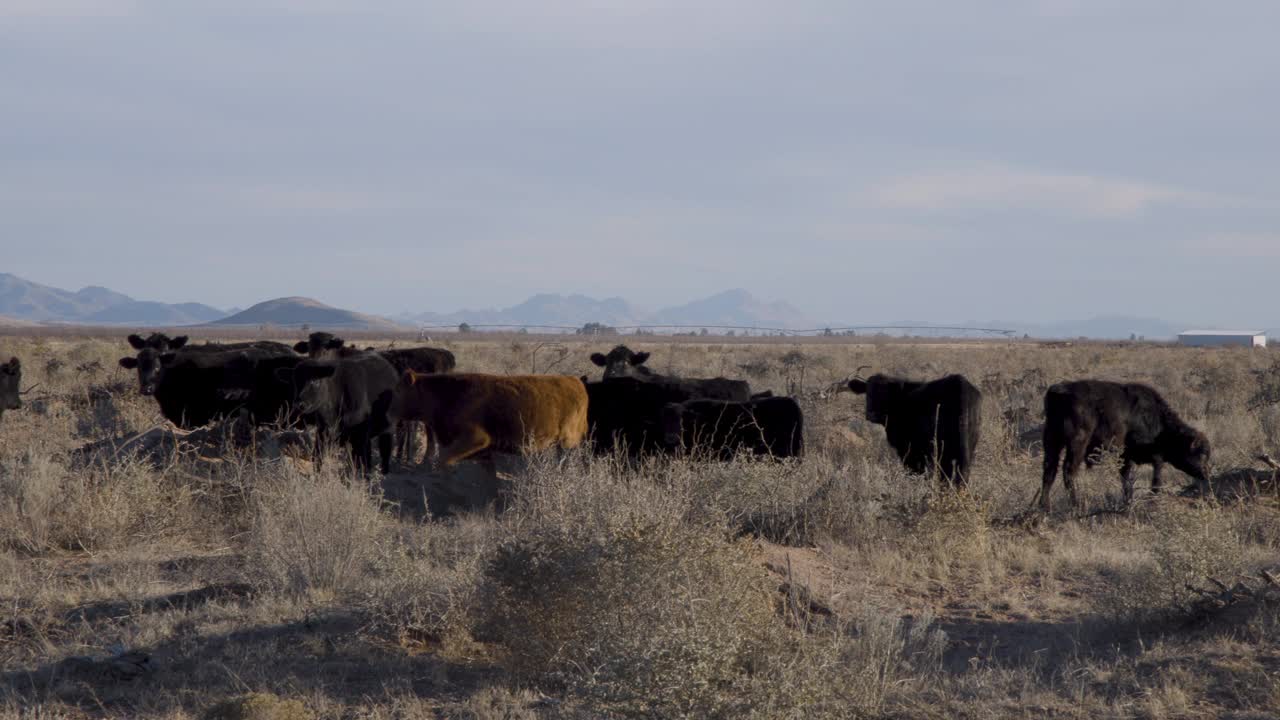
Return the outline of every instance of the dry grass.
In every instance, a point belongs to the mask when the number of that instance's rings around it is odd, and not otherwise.
[[[1280,564],[1280,509],[1274,499],[1224,506],[1142,494],[1132,513],[1112,514],[1121,489],[1114,468],[1102,466],[1081,477],[1083,508],[1038,519],[1025,513],[1039,486],[1040,459],[1015,442],[1051,382],[1085,376],[1151,382],[1192,423],[1210,435],[1218,469],[1247,464],[1259,449],[1280,449],[1280,406],[1270,401],[1276,366],[1268,352],[1089,345],[1047,350],[1032,344],[646,343],[654,369],[689,375],[725,374],[801,398],[810,455],[795,462],[654,460],[637,466],[581,452],[531,458],[512,479],[512,507],[432,521],[328,461],[321,472],[277,452],[83,457],[76,449],[160,425],[154,402],[133,393],[132,376],[114,365],[126,346],[120,338],[0,338],[0,356],[17,355],[37,392],[0,429],[0,717],[153,717],[548,718],[552,717],[1265,718],[1280,716],[1278,608],[1251,602],[1195,619],[1181,612],[1194,587]],[[957,496],[903,472],[878,429],[861,420],[861,399],[818,393],[860,365],[921,378],[962,371],[984,390],[983,440],[971,490]],[[586,357],[606,344],[513,337],[447,341],[467,371],[597,373]]]

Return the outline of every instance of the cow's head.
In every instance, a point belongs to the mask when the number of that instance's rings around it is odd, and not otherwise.
[[[336,356],[337,352],[344,346],[345,342],[342,338],[337,337],[327,332],[314,332],[309,335],[308,340],[296,343],[292,348],[298,353],[307,355],[314,359],[317,359]]]
[[[1196,480],[1202,489],[1207,490],[1211,467],[1211,451],[1210,444],[1206,436],[1196,429],[1187,426],[1173,433],[1169,441],[1170,446],[1165,451],[1165,459],[1178,469]]]
[[[904,384],[900,381],[882,374],[875,374],[868,378],[855,377],[847,383],[848,389],[854,393],[866,395],[866,408],[865,417],[870,422],[878,424],[884,424],[895,406],[899,403],[899,395],[905,391]]]
[[[188,336],[169,337],[162,333],[153,333],[145,339],[135,334],[128,336],[127,340],[131,347],[138,351],[136,356],[119,359],[119,365],[126,369],[136,370],[138,374],[140,394],[153,395],[159,382],[167,354],[171,363],[173,352],[187,345]]]
[[[19,358],[13,357],[6,363],[0,365],[0,414],[6,409],[21,409],[20,391],[21,367]]]
[[[146,397],[154,394],[160,383],[166,366],[171,365],[177,356],[175,352],[163,352],[149,348],[140,351],[136,357],[124,357],[119,360],[120,366],[127,369],[136,369],[139,381],[139,392]]]
[[[295,411],[305,414],[316,412],[321,409],[327,395],[323,380],[333,376],[336,371],[336,366],[330,363],[323,363],[311,361],[304,361],[293,367],[277,368],[274,373],[277,380],[291,386],[291,396]]]
[[[595,365],[604,368],[603,378],[608,379],[617,377],[648,376],[654,374],[651,370],[643,365],[651,355],[647,352],[634,352],[624,345],[618,345],[607,354],[593,353],[590,358]]]
[[[141,350],[149,348],[165,352],[179,349],[185,346],[189,340],[188,336],[179,336],[171,338],[163,333],[153,333],[146,338],[133,333],[127,337],[128,344],[136,350]]]

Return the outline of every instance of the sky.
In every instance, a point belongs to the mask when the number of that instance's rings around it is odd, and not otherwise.
[[[794,304],[813,317],[846,323],[881,319],[1057,321],[1120,314],[1234,326],[1280,324],[1274,290],[1280,263],[1280,2],[1171,3],[1164,0],[774,1],[734,0],[458,0],[216,0],[0,0],[0,270],[61,288],[104,285],[139,298],[241,307],[276,296],[306,295],[340,307],[387,314],[509,306],[538,291],[622,297],[649,308],[677,304],[735,286]]]

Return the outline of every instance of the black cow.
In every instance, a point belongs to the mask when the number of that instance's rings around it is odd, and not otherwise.
[[[306,359],[292,368],[282,368],[275,373],[280,380],[289,384],[295,411],[317,426],[317,460],[330,437],[336,435],[338,440],[349,444],[357,469],[366,470],[372,465],[372,443],[378,441],[382,473],[388,473],[391,453],[391,434],[396,424],[391,412],[394,393],[400,377],[388,361],[373,353],[353,357],[330,360]]]
[[[791,397],[766,397],[743,402],[729,402],[714,400],[691,400],[680,403],[669,403],[664,408],[662,419],[664,442],[668,450],[683,449],[716,454],[721,460],[730,460],[741,450],[777,458],[803,456],[803,414],[798,403]]]
[[[651,357],[649,352],[634,352],[624,345],[617,345],[608,354],[594,353],[589,357],[595,365],[604,368],[603,379],[607,380],[620,377],[638,377],[642,378],[657,377],[659,376],[643,364]]]
[[[7,363],[0,365],[0,417],[2,417],[5,410],[16,410],[22,407],[20,396],[21,366],[19,359],[13,356]]]
[[[243,409],[249,410],[255,422],[269,422],[276,419],[292,398],[271,386],[259,372],[258,365],[265,362],[270,369],[297,364],[304,359],[290,352],[286,357],[265,349],[250,348],[223,352],[167,353],[159,356],[154,388],[149,394],[155,397],[165,418],[179,427],[189,429],[202,426],[220,418],[229,416]]]
[[[293,346],[294,351],[315,359],[329,358],[341,356],[348,356],[362,351],[355,347],[346,345],[345,340],[327,332],[320,331],[311,333],[306,341],[300,341]]]
[[[456,368],[456,359],[452,352],[445,349],[419,347],[375,351],[394,366],[400,376],[408,370],[423,374],[450,372]],[[294,350],[315,359],[329,359],[354,357],[372,351],[372,347],[362,350],[346,344],[345,340],[330,333],[321,331],[311,333],[306,341],[301,341],[294,345]],[[413,432],[407,426],[397,428],[396,454],[405,462],[415,454]],[[425,423],[420,423],[428,440],[428,451],[430,448],[430,430]]]
[[[119,365],[124,368],[137,370],[141,395],[152,395],[155,391],[163,369],[161,357],[170,353],[177,353],[177,358],[198,354],[220,353],[243,350],[261,350],[276,356],[287,356],[295,354],[288,346],[277,342],[265,341],[220,344],[216,343],[207,343],[200,345],[188,345],[188,336],[169,337],[162,333],[154,333],[145,339],[136,334],[127,336],[128,342],[138,352],[136,356],[120,358]]]
[[[742,402],[753,398],[749,385],[746,381],[728,379],[723,377],[709,378],[684,378],[657,374],[642,364],[651,356],[648,352],[635,353],[624,345],[614,347],[607,356],[597,352],[591,355],[592,362],[604,368],[602,380],[612,380],[620,378],[632,378],[643,381],[673,383],[678,384],[691,393],[690,397]],[[766,391],[760,397],[772,396],[772,392]]]
[[[588,423],[596,452],[610,453],[621,443],[632,456],[665,451],[662,416],[665,405],[697,399],[716,399],[743,402],[750,400],[750,391],[744,382],[719,379],[708,381],[684,380],[672,378],[642,380],[632,376],[592,382],[582,376],[588,395]]]
[[[864,379],[849,380],[847,386],[853,393],[866,395],[866,420],[885,427],[887,439],[909,471],[920,475],[936,468],[942,481],[961,488],[966,484],[979,440],[981,413],[981,392],[961,375],[953,374],[928,382],[912,381],[880,374]]]
[[[1044,470],[1040,499],[1042,510],[1050,510],[1050,494],[1064,451],[1063,476],[1072,506],[1078,503],[1074,480],[1082,464],[1091,467],[1097,462],[1099,450],[1118,450],[1122,451],[1121,479],[1125,502],[1132,502],[1135,464],[1153,465],[1152,492],[1157,494],[1161,489],[1163,464],[1167,462],[1196,480],[1203,489],[1208,487],[1210,455],[1209,442],[1203,434],[1185,423],[1153,388],[1139,383],[1121,383],[1098,380],[1082,380],[1055,384],[1045,393]]]

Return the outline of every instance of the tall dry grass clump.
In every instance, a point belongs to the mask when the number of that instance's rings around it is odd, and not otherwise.
[[[128,457],[84,467],[71,468],[59,457],[33,448],[0,460],[0,545],[30,553],[41,553],[56,550],[104,550],[152,540],[195,527],[199,516],[193,491],[180,481],[141,460]]]
[[[269,475],[256,487],[251,530],[244,540],[244,550],[259,572],[261,581],[274,590],[296,595],[342,596],[358,589],[363,578],[369,574],[388,535],[388,518],[380,513],[380,495],[361,481],[352,481],[341,474],[338,463],[329,461],[321,471],[306,475],[286,463],[263,469]]]
[[[696,717],[845,717],[879,708],[891,686],[919,669],[908,658],[936,657],[941,645],[924,623],[913,635],[895,617],[869,610],[860,618],[835,621],[813,618],[807,608],[784,608],[778,582],[764,570],[751,540],[739,538],[722,513],[702,510],[698,484],[674,462],[667,473],[630,475],[615,462],[575,456],[563,461],[537,463],[515,483],[515,505],[499,524],[495,546],[484,567],[476,634],[503,647],[505,666],[515,681],[565,692],[603,713],[627,716]]]

